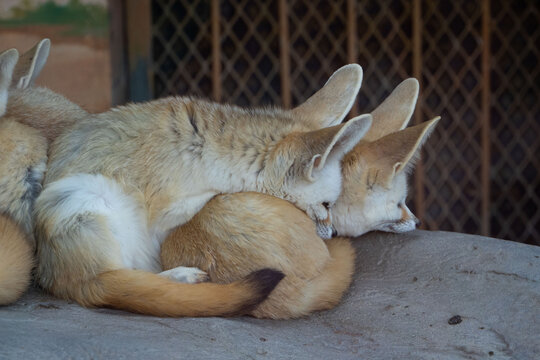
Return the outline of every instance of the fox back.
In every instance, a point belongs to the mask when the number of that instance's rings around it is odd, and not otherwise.
[[[252,312],[252,316],[270,318],[286,318],[302,316],[317,310],[329,309],[337,304],[350,284],[354,265],[354,251],[348,239],[336,238],[323,242],[316,233],[313,224],[304,213],[283,200],[255,193],[242,193],[216,196],[188,223],[175,229],[166,239],[161,248],[161,258],[164,269],[173,268],[181,264],[198,267],[208,273],[211,281],[226,282],[239,279],[257,266],[268,266],[281,270],[286,276],[267,299]],[[407,190],[406,169],[411,167],[413,156],[434,126],[437,120],[404,130],[399,129],[406,125],[414,106],[418,91],[417,82],[412,78],[399,85],[389,98],[372,113],[374,123],[365,136],[368,140],[362,140],[343,160],[343,190],[332,211],[334,225],[339,234],[355,236],[367,231],[378,230],[400,232],[410,230],[415,227],[415,218],[406,207],[405,200]]]
[[[180,315],[194,313],[182,308],[190,293],[178,298],[179,287],[162,279],[153,286],[145,279],[157,281],[158,275],[133,270],[160,271],[159,246],[169,230],[188,221],[215,194],[243,191],[255,191],[289,199],[317,222],[317,232],[329,237],[329,205],[337,199],[341,190],[341,159],[365,134],[371,123],[370,116],[364,116],[338,125],[351,107],[361,79],[361,68],[357,65],[349,65],[336,72],[321,91],[301,106],[290,111],[275,109],[246,109],[183,97],[174,97],[120,107],[102,114],[92,115],[74,124],[52,143],[44,188],[36,203],[36,232],[38,239],[38,277],[41,285],[58,296],[76,300],[84,305],[111,306],[154,314]],[[281,279],[279,272],[271,270],[255,277],[247,284],[252,288],[250,301],[262,301]],[[174,272],[174,279],[184,281],[190,270],[184,268]],[[217,314],[207,309],[196,314]],[[157,294],[166,294],[164,300],[158,301]],[[117,292],[120,283],[124,290]]]

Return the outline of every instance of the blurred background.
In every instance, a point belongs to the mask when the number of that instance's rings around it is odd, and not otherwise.
[[[29,49],[40,37],[52,38],[51,56],[38,82],[60,92],[91,111],[102,111],[113,105],[175,94],[192,94],[244,106],[274,104],[288,108],[299,104],[319,88],[336,69],[347,63],[359,63],[364,69],[364,82],[351,115],[372,111],[405,77],[417,77],[421,83],[421,91],[413,123],[422,122],[441,114],[442,120],[425,146],[411,184],[410,204],[426,228],[486,235],[540,246],[540,49],[540,3],[535,0],[376,0],[311,1],[307,0],[208,0],[190,1],[168,0],[59,0],[55,1],[3,0],[0,4],[0,48],[16,47],[20,50]]]

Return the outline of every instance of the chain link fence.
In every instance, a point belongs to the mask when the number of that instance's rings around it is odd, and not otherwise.
[[[302,102],[321,86],[336,69],[347,63],[356,62],[364,67],[364,81],[353,114],[372,111],[404,78],[414,76],[421,82],[421,92],[414,121],[421,122],[440,114],[442,118],[437,129],[426,144],[414,179],[411,203],[427,228],[480,234],[540,245],[540,104],[539,38],[540,6],[535,0],[430,1],[426,0],[342,1],[275,0],[271,1],[227,0],[152,0],[151,71],[154,97],[172,94],[194,94],[244,106],[273,104],[290,107]]]

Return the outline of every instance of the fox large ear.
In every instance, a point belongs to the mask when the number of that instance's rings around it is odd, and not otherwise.
[[[303,164],[302,172],[309,181],[315,181],[318,177],[325,166],[330,163],[335,161],[340,162],[345,155],[359,142],[368,130],[371,125],[371,115],[367,114],[354,118],[343,124],[337,125],[327,128],[310,132],[304,133],[300,135],[309,152],[309,161]]]
[[[8,90],[10,86],[12,79],[13,72],[16,65],[19,57],[19,52],[15,49],[10,49],[5,51],[0,54],[0,117],[5,113],[8,97]]]
[[[17,82],[15,86],[20,89],[24,89],[32,86],[38,76],[46,63],[50,50],[50,40],[46,38],[40,41],[31,49],[26,52],[22,55],[14,73],[14,80]]]
[[[294,117],[306,123],[310,128],[317,129],[339,124],[341,123],[352,107],[361,85],[363,76],[363,70],[358,64],[350,64],[342,67],[333,74],[322,88],[308,99],[302,104],[291,111]]]
[[[373,166],[367,171],[376,173],[372,175],[370,173],[368,177],[385,187],[389,187],[395,176],[402,172],[412,168],[418,156],[420,148],[432,132],[441,117],[437,117],[429,121],[388,135],[376,141],[366,145],[367,149],[364,154]]]
[[[365,140],[372,141],[379,139],[391,133],[404,129],[407,125],[414,111],[418,96],[419,90],[419,82],[414,78],[409,78],[400,83],[393,91],[371,114],[373,118],[373,124],[369,131],[365,136]]]

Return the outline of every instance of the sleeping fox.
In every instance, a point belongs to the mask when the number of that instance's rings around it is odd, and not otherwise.
[[[207,203],[201,211],[186,224],[177,228],[166,238],[161,250],[162,265],[165,270],[181,265],[197,267],[207,272],[211,282],[226,283],[235,280],[262,266],[281,270],[286,276],[266,300],[249,313],[256,317],[280,319],[303,316],[317,310],[329,309],[337,304],[350,284],[354,267],[355,253],[349,239],[340,237],[324,241],[318,236],[313,224],[305,213],[290,203],[267,195],[252,193],[237,193],[217,196]],[[414,79],[408,79],[398,86],[390,96],[372,113],[373,125],[364,138],[343,160],[343,190],[338,200],[327,205],[332,208],[334,224],[339,235],[357,236],[371,230],[401,232],[414,229],[417,220],[404,204],[407,193],[406,172],[412,167],[414,156],[437,123],[437,119],[402,130],[407,124],[414,109],[418,93],[418,82]]]
[[[169,279],[156,275],[161,269],[159,253],[161,243],[170,230],[190,220],[211,198],[220,193],[255,191],[288,200],[306,213],[320,237],[330,237],[332,232],[329,205],[337,200],[341,191],[341,160],[360,140],[371,124],[371,117],[366,115],[339,125],[350,109],[360,86],[362,71],[358,65],[348,65],[337,71],[322,89],[302,105],[290,111],[275,109],[246,109],[190,98],[174,97],[120,107],[102,114],[88,116],[65,131],[51,145],[44,188],[35,205],[38,267],[36,271],[39,284],[56,296],[77,301],[84,306],[105,306],[160,316],[200,316],[229,315],[249,312],[268,295],[284,276],[281,272],[269,268],[252,272],[236,282],[228,284],[181,284],[176,281],[192,283],[201,281],[207,275],[198,269],[180,266],[167,272]]]

